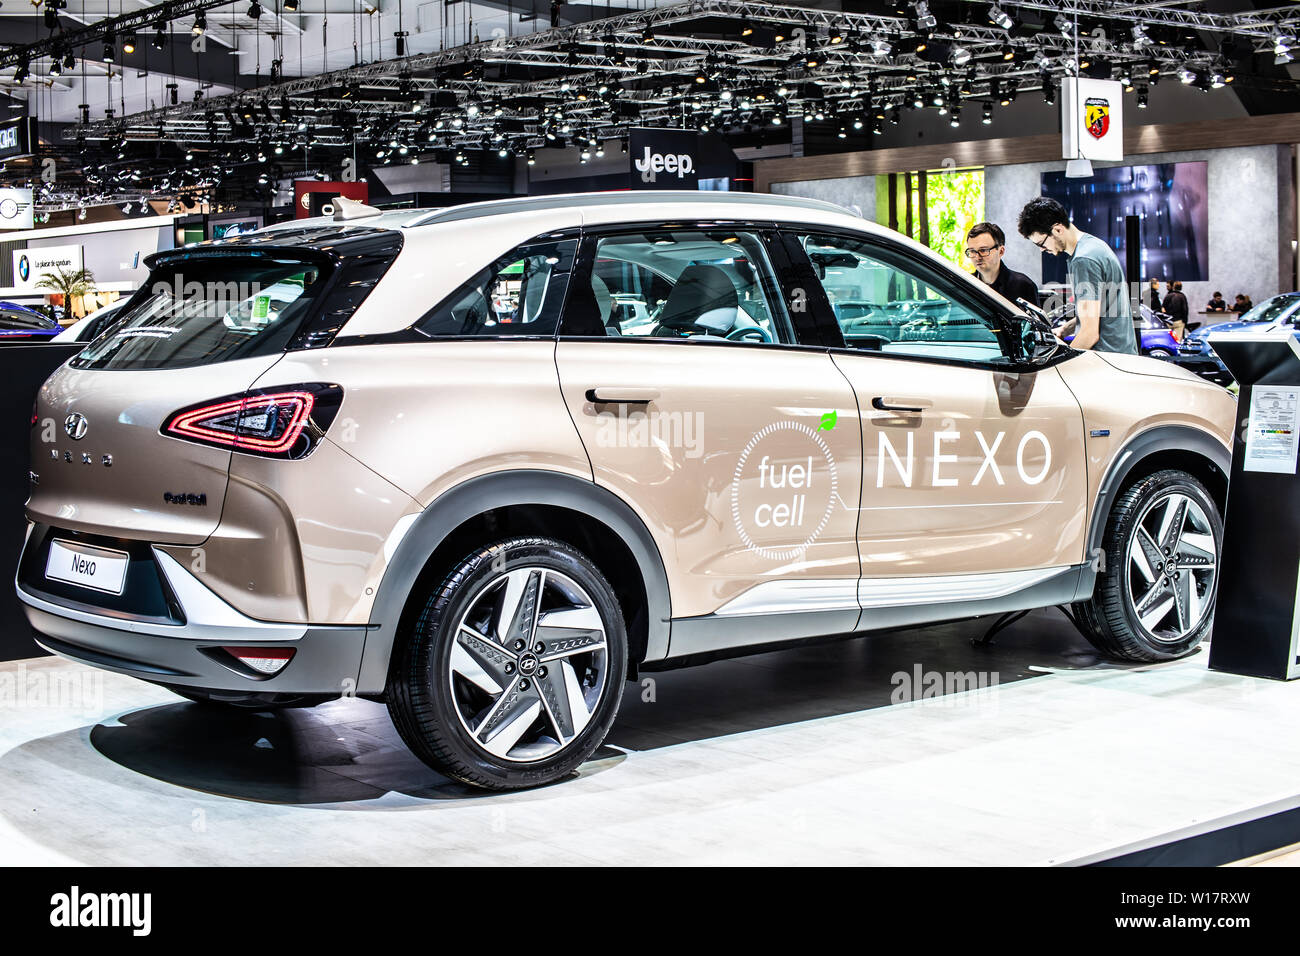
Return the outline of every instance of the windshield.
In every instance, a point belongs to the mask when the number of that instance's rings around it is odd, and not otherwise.
[[[180,368],[234,360],[283,350],[318,297],[329,267],[315,262],[278,257],[274,258],[248,257],[193,257],[155,270],[148,280],[146,296],[116,312],[110,333],[95,340],[72,360],[73,367],[89,369],[139,369]]]
[[[1261,303],[1242,315],[1240,321],[1253,323],[1264,322],[1275,322],[1300,305],[1300,297],[1290,296],[1278,296]]]

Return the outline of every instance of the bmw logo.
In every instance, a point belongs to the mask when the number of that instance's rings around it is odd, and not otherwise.
[[[85,436],[88,430],[88,421],[85,416],[79,413],[73,413],[66,418],[64,424],[64,428],[67,435],[74,440],[80,440]]]
[[[27,255],[20,255],[18,262],[18,271],[21,281],[26,282],[30,275],[30,263]]]

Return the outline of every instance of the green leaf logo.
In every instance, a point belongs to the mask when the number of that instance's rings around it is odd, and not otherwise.
[[[820,424],[818,430],[830,431],[837,425],[837,412],[833,410],[822,415]]]

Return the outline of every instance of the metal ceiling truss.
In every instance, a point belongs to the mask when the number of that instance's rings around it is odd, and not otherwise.
[[[899,97],[916,85],[901,58],[875,55],[861,45],[866,37],[902,38],[913,33],[909,18],[835,12],[730,0],[702,0],[550,30],[290,80],[260,90],[133,114],[123,121],[93,123],[80,130],[89,139],[126,134],[128,138],[157,138],[159,123],[166,139],[200,135],[207,129],[205,115],[238,108],[251,98],[279,101],[287,95],[295,110],[358,108],[391,109],[392,97],[366,98],[366,90],[407,90],[413,98],[441,89],[455,89],[463,98],[502,99],[560,95],[577,78],[603,76],[644,87],[676,78],[682,84],[712,61],[751,81],[776,80],[791,76],[791,59],[809,52],[835,67],[801,71],[811,81],[823,74],[875,75],[878,94]],[[1007,32],[991,26],[941,23],[931,34],[932,41],[968,47],[982,86],[987,79],[1029,81],[1024,89],[1040,88],[1043,69],[1022,59],[1006,68],[986,57],[1008,40]],[[710,17],[806,31],[802,39],[792,37],[767,49],[736,39],[718,39],[660,32]],[[554,70],[556,77],[538,81],[484,80],[461,84],[422,75],[465,64],[493,67]],[[1118,65],[1158,59],[1166,71],[1206,58],[1206,54],[1171,48],[1133,50],[1120,45],[1107,56]],[[1034,47],[1051,62],[1072,56],[1073,40],[1054,30],[1037,36]],[[671,113],[682,92],[665,85],[660,96],[640,97],[634,88],[623,99],[660,114]],[[831,98],[861,98],[860,88],[841,93],[831,86],[827,92]],[[927,76],[945,72],[944,64],[919,64]],[[324,95],[350,86],[361,90],[349,98]],[[607,37],[620,52],[621,63],[606,56]],[[1031,1],[1004,7],[1060,9]],[[595,108],[576,103],[569,112],[583,116]],[[1082,16],[1103,3],[1076,3]],[[644,43],[639,36],[649,26],[655,38]],[[1196,15],[1217,24],[1223,17]],[[847,38],[838,44],[830,40],[839,33]],[[1300,24],[1300,11],[1292,11],[1292,20]],[[973,91],[966,99],[988,94]]]
[[[875,124],[906,105],[957,111],[965,104],[980,108],[1050,86],[1074,68],[1075,40],[1055,23],[1058,13],[1072,19],[1170,27],[1253,37],[1250,48],[1268,53],[1279,29],[1292,36],[1300,27],[1300,6],[1224,15],[1156,3],[1139,7],[1092,0],[1004,0],[1000,6],[1013,16],[1033,10],[1036,33],[1003,29],[988,21],[988,0],[968,3],[971,23],[936,22],[925,34],[929,54],[916,52],[919,25],[915,16],[862,14],[734,0],[694,1],[283,81],[267,87],[73,126],[64,135],[81,143],[136,141],[170,142],[210,153],[215,163],[248,162],[258,152],[270,163],[308,162],[313,148],[339,149],[370,159],[434,150],[501,148],[515,153],[548,145],[589,145],[625,135],[628,126],[672,124],[721,129],[755,129],[801,117]],[[1080,37],[1079,49],[1139,83],[1152,82],[1147,65],[1166,75],[1185,69],[1218,70],[1216,54],[1179,43],[1134,45],[1129,28],[1101,41],[1090,33]],[[220,5],[212,0],[178,0],[165,6],[177,16]],[[159,6],[133,15],[141,25],[157,22]],[[1009,62],[1001,56],[1009,44],[1016,52]]]

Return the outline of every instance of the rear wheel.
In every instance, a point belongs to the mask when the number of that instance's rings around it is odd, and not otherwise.
[[[461,560],[427,601],[408,640],[400,650],[388,691],[389,709],[400,735],[413,752],[434,769],[468,784],[493,789],[512,789],[549,783],[569,775],[600,746],[616,716],[626,669],[625,624],[612,588],[586,556],[558,540],[516,537],[479,550]]]
[[[1111,657],[1132,661],[1162,661],[1184,656],[1200,643],[1212,626],[1223,530],[1218,507],[1204,486],[1190,474],[1172,468],[1142,478],[1124,490],[1114,504],[1104,538],[1105,561],[1097,580],[1092,600],[1075,605],[1087,636],[1099,650]]]

